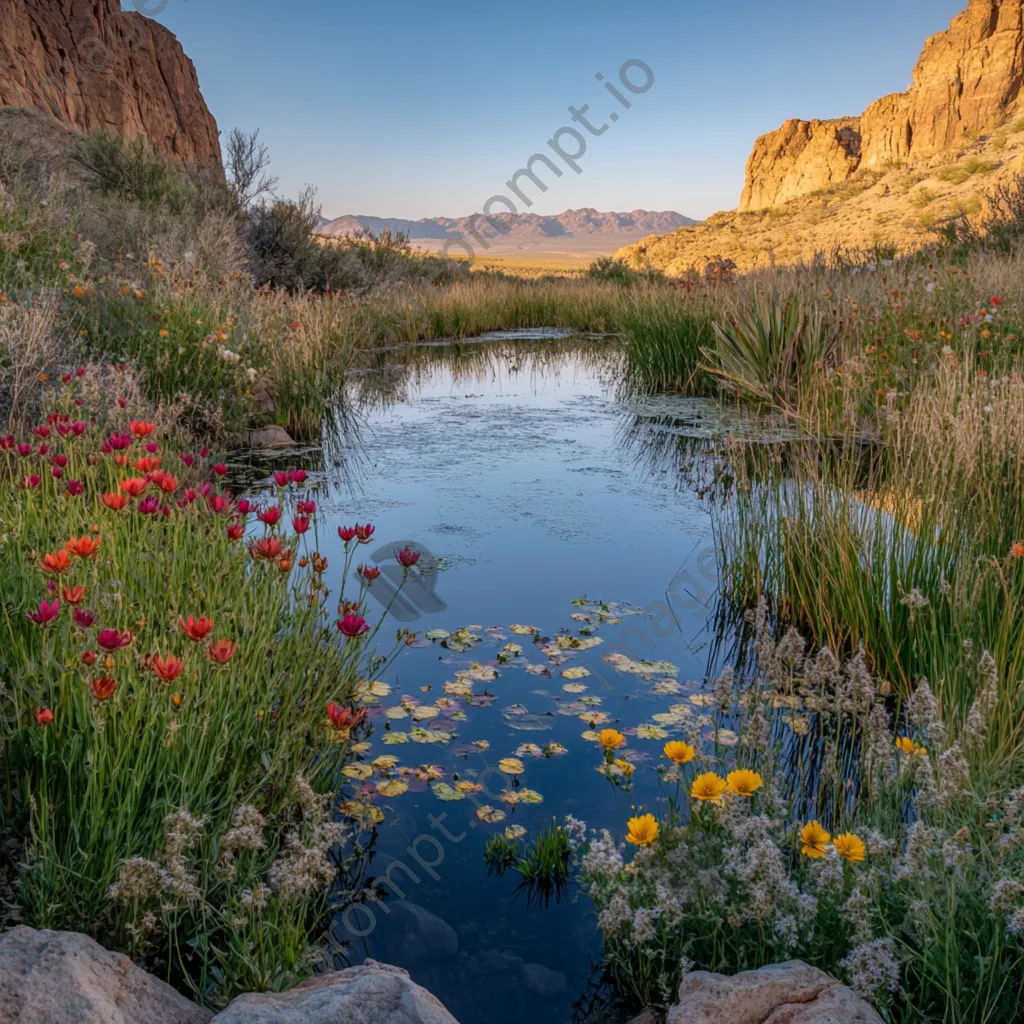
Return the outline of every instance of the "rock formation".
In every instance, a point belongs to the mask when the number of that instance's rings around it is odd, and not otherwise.
[[[205,176],[220,179],[224,177],[217,126],[202,97],[194,67],[171,32],[135,11],[121,11],[120,0],[2,0],[0,7],[0,104],[42,110],[80,132],[101,130],[130,139],[144,135],[155,152]]]
[[[906,92],[888,95],[871,104],[861,117],[827,121],[790,121],[758,139],[747,165],[746,182],[739,208],[740,212],[770,208],[846,180],[860,168],[879,171],[955,149],[973,135],[992,128],[1014,108],[1024,89],[1024,0],[970,0],[967,9],[952,20],[950,28],[929,38],[913,72],[913,83]]]

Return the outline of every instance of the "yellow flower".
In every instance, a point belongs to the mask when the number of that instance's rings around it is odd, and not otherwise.
[[[851,833],[836,835],[833,844],[836,853],[852,862],[862,862],[865,858],[865,845],[861,838]]]
[[[818,821],[814,820],[806,824],[801,831],[800,835],[801,845],[801,853],[811,858],[819,858],[824,855],[831,838],[830,834],[822,827]]]
[[[632,763],[625,759],[621,758],[614,760],[614,765],[622,774],[628,778],[633,774],[635,767]]]
[[[684,764],[688,763],[694,759],[696,755],[695,747],[683,741],[675,740],[667,742],[664,746],[663,751],[666,757],[677,764]]]
[[[628,833],[626,837],[626,841],[638,846],[647,846],[652,844],[658,836],[659,826],[653,814],[648,814],[628,819]]]
[[[746,769],[739,769],[729,773],[726,781],[730,792],[742,797],[751,797],[755,791],[763,785],[763,781],[759,773]]]
[[[626,739],[623,734],[614,729],[602,729],[598,737],[605,749],[610,750],[616,749],[626,744]]]
[[[692,784],[690,795],[697,800],[721,804],[723,796],[727,788],[727,782],[714,772],[708,772],[697,777]]]
[[[927,752],[926,748],[918,744],[909,737],[902,736],[897,738],[896,743],[896,748],[903,753],[909,755],[925,755]]]

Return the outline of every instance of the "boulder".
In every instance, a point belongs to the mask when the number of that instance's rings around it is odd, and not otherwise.
[[[393,903],[392,910],[402,917],[403,938],[395,950],[395,960],[410,964],[437,959],[450,959],[459,952],[458,936],[453,927],[441,917],[408,900],[400,900]]]
[[[22,1024],[205,1024],[213,1016],[158,979],[133,964],[126,956],[107,950],[86,935],[18,926],[0,936],[0,1021]]]
[[[678,1004],[670,1009],[666,1024],[883,1024],[875,1010],[847,987],[823,972],[800,961],[790,961],[728,976],[699,971],[686,974],[680,986]]]
[[[458,1024],[439,1000],[412,981],[406,971],[367,959],[362,965],[318,976],[301,983],[286,993],[247,994],[238,998],[213,1019],[213,1024]]]
[[[250,447],[277,447],[294,445],[294,441],[284,428],[275,425],[251,429],[248,434],[248,442]]]
[[[545,996],[556,995],[567,990],[568,986],[565,974],[561,971],[554,970],[538,963],[526,963],[521,965],[521,976],[525,987],[532,991]]]

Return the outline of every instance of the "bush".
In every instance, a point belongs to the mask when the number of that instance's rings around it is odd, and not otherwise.
[[[1005,256],[1017,256],[1024,241],[1024,175],[1016,174],[986,193],[982,197],[987,212],[979,219],[972,220],[966,211],[948,219],[937,228],[941,247],[955,257],[962,259],[972,252],[983,251]]]
[[[650,283],[664,278],[661,272],[650,268],[642,269],[633,269],[624,259],[607,256],[601,256],[589,265],[586,272],[586,276],[594,280],[610,282],[629,287],[642,283]]]

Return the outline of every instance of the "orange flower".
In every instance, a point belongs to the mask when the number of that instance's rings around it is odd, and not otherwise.
[[[1017,559],[1024,557],[1024,543],[1020,542],[1016,542],[1011,546],[1010,553],[1010,557]]]
[[[222,665],[228,663],[234,655],[237,649],[237,644],[224,638],[221,638],[209,645],[208,654],[211,659]]]
[[[44,555],[41,561],[41,567],[44,572],[60,574],[68,570],[72,565],[70,556],[66,550],[61,550],[57,552]]]
[[[184,699],[184,694],[179,692],[171,695],[171,700],[172,706],[176,709],[180,708]]]
[[[124,494],[114,493],[105,493],[102,497],[103,503],[109,508],[116,511],[123,509],[127,503],[127,499]]]
[[[118,684],[114,679],[106,675],[95,679],[92,681],[92,690],[97,699],[101,701],[105,701],[111,697],[117,688]]]
[[[278,560],[278,567],[281,571],[286,573],[290,571],[292,567],[292,562],[290,558],[282,558]]]
[[[177,488],[178,482],[175,476],[169,472],[159,471],[151,474],[151,480],[158,486],[161,491],[170,494]]]
[[[86,598],[86,588],[83,586],[73,586],[75,587],[64,586],[62,589],[62,598],[68,605],[78,605]]]
[[[146,456],[138,458],[134,465],[136,470],[141,473],[147,474],[159,468],[161,460],[160,457],[152,457]]]
[[[194,642],[200,642],[211,632],[214,626],[214,620],[210,618],[201,616],[197,619],[190,614],[187,619],[179,618],[180,625],[184,633]]]
[[[149,481],[143,477],[135,477],[120,480],[119,485],[121,490],[130,497],[138,497],[148,489],[149,485]]]
[[[95,554],[101,545],[102,539],[100,536],[92,537],[86,535],[77,538],[73,537],[65,542],[65,549],[71,554],[83,558],[90,557]]]
[[[155,429],[155,424],[137,420],[132,420],[129,424],[129,430],[133,437],[138,438],[143,438],[149,436]]]
[[[157,654],[150,659],[149,666],[158,676],[166,682],[170,682],[176,679],[181,673],[184,667],[183,661],[170,654],[164,658]]]

